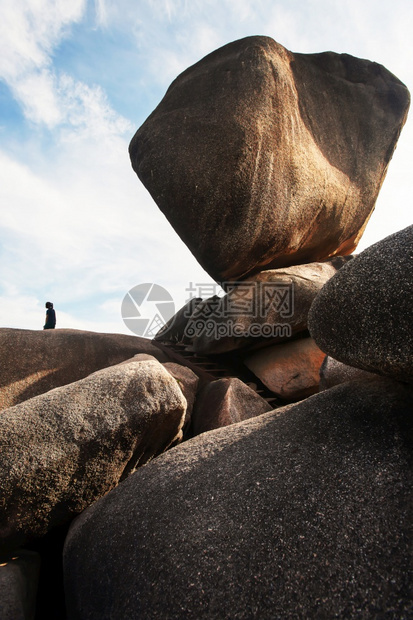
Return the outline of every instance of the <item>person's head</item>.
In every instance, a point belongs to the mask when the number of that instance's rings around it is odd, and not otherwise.
[[[53,308],[53,303],[48,301],[47,303],[46,301],[45,307],[48,309]]]

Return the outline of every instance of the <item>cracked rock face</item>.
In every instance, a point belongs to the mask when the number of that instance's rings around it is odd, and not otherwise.
[[[407,88],[381,65],[344,54],[294,54],[268,37],[254,36],[233,42],[213,52],[178,76],[158,106],[136,133],[130,144],[131,165],[161,210],[207,272],[219,282],[244,278],[263,269],[278,268],[352,253],[372,211],[400,132],[406,118],[410,98]]]
[[[1,412],[0,419],[0,533],[1,544],[0,551],[18,546],[30,538],[42,536],[53,527],[66,522],[105,494],[136,468],[164,450],[173,442],[181,438],[186,408],[186,401],[176,381],[157,360],[118,365],[99,371],[77,382],[50,391]]]

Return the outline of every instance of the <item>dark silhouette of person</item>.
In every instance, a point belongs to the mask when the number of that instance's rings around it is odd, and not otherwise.
[[[45,306],[47,310],[46,311],[46,315],[45,324],[43,328],[44,329],[54,329],[56,324],[56,314],[54,309],[53,308],[53,303],[51,302],[46,302]]]

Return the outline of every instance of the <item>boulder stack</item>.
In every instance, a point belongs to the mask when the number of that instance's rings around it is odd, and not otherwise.
[[[268,345],[289,340],[294,336],[307,330],[307,318],[310,307],[317,294],[328,280],[336,273],[337,268],[345,262],[336,260],[323,263],[313,263],[280,269],[268,270],[231,285],[229,292],[221,298],[212,298],[198,304],[189,317],[184,330],[184,336],[190,339],[195,351],[202,354],[213,354],[249,348],[258,345]]]
[[[164,214],[203,267],[226,290],[226,295],[199,302],[195,298],[155,338],[183,342],[200,354],[219,354],[239,350],[241,359],[250,355],[251,350],[308,336],[307,311],[319,290],[355,249],[370,216],[408,110],[411,97],[405,85],[381,65],[341,53],[294,54],[268,37],[256,36],[235,41],[213,52],[178,76],[157,107],[134,135],[129,147],[132,166]],[[297,401],[306,392],[299,389],[275,391],[277,396]],[[272,385],[280,385],[290,370],[286,368]],[[270,366],[264,370],[264,376],[273,371]],[[316,358],[323,360],[320,350]]]
[[[294,54],[268,37],[249,37],[218,49],[178,77],[130,143],[132,166],[189,248],[226,293],[207,300],[193,298],[151,343],[142,338],[66,330],[0,330],[1,385],[0,394],[0,586],[9,591],[0,597],[0,618],[59,617],[76,620],[259,618],[263,620],[306,618],[411,618],[410,580],[412,551],[413,271],[413,226],[351,258],[371,212],[407,113],[410,98],[406,87],[382,66],[344,54]],[[43,600],[34,607],[37,581]],[[57,604],[50,599],[50,590],[61,593]],[[65,589],[61,576],[63,543]],[[318,394],[320,366],[323,382]]]

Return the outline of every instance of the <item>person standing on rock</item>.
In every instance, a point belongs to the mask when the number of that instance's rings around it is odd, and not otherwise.
[[[46,315],[45,324],[43,328],[44,329],[54,329],[56,324],[56,314],[54,309],[53,308],[53,303],[51,302],[46,302],[45,306],[46,308]]]

